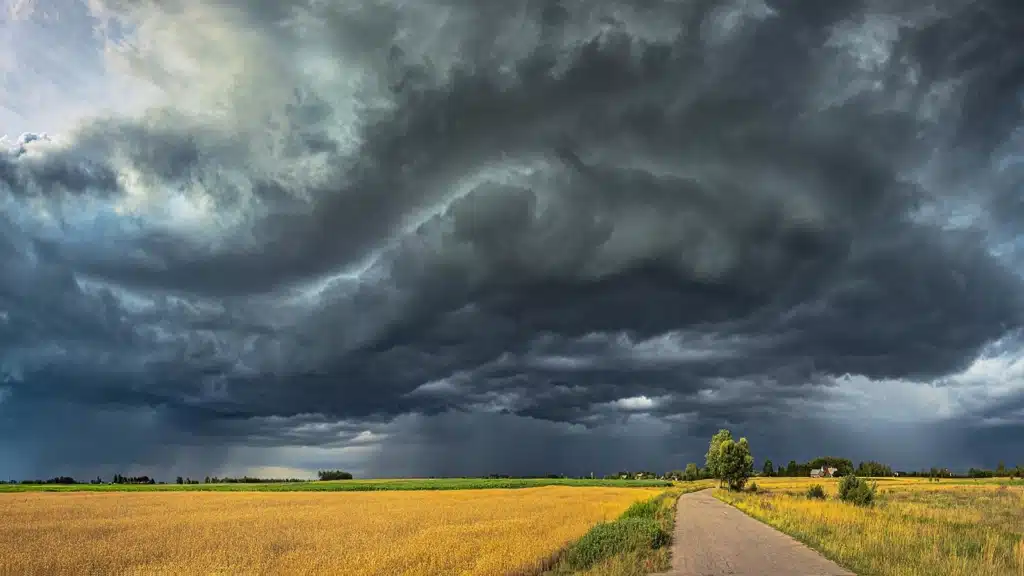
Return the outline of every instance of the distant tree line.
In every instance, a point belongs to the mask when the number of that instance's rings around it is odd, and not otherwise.
[[[823,456],[803,463],[799,463],[791,459],[787,465],[776,468],[770,459],[765,461],[761,471],[761,476],[788,477],[809,477],[812,470],[824,468],[836,468],[836,477],[855,473],[859,475],[874,475],[872,474],[862,474],[861,471],[872,470],[884,471],[889,468],[876,462],[863,462],[855,469],[850,459],[830,456]]]
[[[211,477],[209,476],[204,478],[203,483],[226,483],[230,484],[261,483],[285,483],[304,482],[308,481],[307,479],[285,478],[263,478],[243,476],[244,477]]]
[[[176,476],[175,483],[181,485],[191,485],[217,483],[285,483],[307,482],[309,479],[287,478],[262,478],[245,476],[241,477],[225,477],[207,476],[201,481],[190,477]],[[86,482],[80,482],[70,476],[60,476],[44,480],[40,479],[12,480],[6,481],[0,480],[0,484],[63,484],[67,485],[82,484],[106,484],[102,477]],[[164,484],[153,478],[145,475],[141,476],[127,476],[120,474],[115,474],[111,477],[110,484]],[[353,479],[352,474],[340,471],[320,471],[320,480],[332,480]]]
[[[60,476],[44,480],[42,479],[36,479],[16,480],[12,479],[6,482],[0,480],[0,484],[52,484],[69,485],[80,484],[74,478],[66,476]]]
[[[975,478],[1009,477],[1024,478],[1024,465],[1019,464],[1011,468],[1006,466],[1004,462],[999,462],[995,470],[971,468],[968,471],[968,477]]]
[[[126,477],[120,474],[114,474],[111,484],[156,484],[156,480],[147,476]]]
[[[339,470],[320,470],[317,474],[320,481],[350,480],[354,478],[351,473]]]

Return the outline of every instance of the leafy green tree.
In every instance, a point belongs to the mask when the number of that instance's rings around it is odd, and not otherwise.
[[[732,433],[727,429],[720,429],[712,438],[709,444],[709,448],[706,454],[706,466],[711,477],[722,480],[722,473],[720,465],[720,446],[727,440],[732,441]]]
[[[798,476],[798,466],[795,460],[790,460],[786,468],[786,475],[790,477],[794,477]]]
[[[767,477],[770,477],[775,475],[774,465],[771,459],[767,459],[763,465],[762,474]]]
[[[701,475],[699,470],[696,464],[691,462],[687,464],[683,473],[683,479],[687,481],[695,481],[699,479]]]
[[[741,491],[753,472],[753,458],[746,438],[742,438],[737,442],[727,438],[719,445],[719,458],[718,463],[722,480],[726,482],[731,490]]]

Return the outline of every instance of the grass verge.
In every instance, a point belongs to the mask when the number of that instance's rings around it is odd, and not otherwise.
[[[542,574],[546,576],[639,576],[667,570],[670,566],[670,544],[675,522],[676,501],[680,495],[711,487],[713,483],[706,481],[679,484],[652,499],[635,503],[616,520],[596,525],[590,531],[559,554]]]
[[[496,489],[512,489],[551,486],[596,487],[623,488],[627,487],[652,488],[673,486],[671,482],[656,480],[546,479],[501,479],[450,478],[446,479],[393,479],[259,483],[189,484],[85,484],[67,485],[45,484],[0,484],[0,492],[117,492],[166,491],[293,492],[347,491],[437,490]]]

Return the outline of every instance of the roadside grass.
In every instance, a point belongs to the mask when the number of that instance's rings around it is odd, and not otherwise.
[[[385,479],[262,483],[158,484],[90,484],[63,485],[51,484],[0,484],[0,493],[43,492],[126,492],[169,491],[199,492],[212,491],[243,492],[309,492],[334,491],[448,490],[489,489],[515,489],[554,486],[624,488],[631,487],[644,488],[671,487],[672,482],[659,480],[547,479],[506,479],[446,478],[442,479]]]
[[[551,568],[542,573],[546,576],[638,576],[664,571],[670,568],[670,544],[675,522],[676,500],[683,494],[713,487],[714,481],[677,483],[669,490],[651,499],[634,503],[614,521],[597,524],[588,533],[565,549],[557,558]]]
[[[921,479],[880,478],[878,496],[873,507],[858,507],[837,499],[837,479],[758,478],[761,493],[715,491],[717,498],[788,534],[859,574],[903,576],[933,574],[958,575],[1024,576],[1024,483],[1003,481],[946,480],[936,483]],[[805,495],[810,484],[822,484],[828,497],[824,500],[809,499]]]

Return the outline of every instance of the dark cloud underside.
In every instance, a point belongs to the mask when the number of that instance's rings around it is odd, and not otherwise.
[[[928,2],[697,0],[366,3],[316,2],[128,3],[94,2],[95,18],[125,35],[104,40],[122,70],[153,90],[145,112],[102,115],[58,136],[7,140],[0,162],[0,411],[1,466],[31,472],[124,465],[148,469],[275,466],[312,468],[333,457],[374,474],[517,473],[551,468],[675,467],[699,458],[701,438],[723,425],[751,436],[771,458],[809,457],[820,451],[972,465],[982,456],[958,439],[978,438],[1020,452],[1022,361],[1019,334],[1024,317],[1019,263],[1021,155],[1024,9],[1009,0]],[[852,441],[842,428],[866,418],[876,430],[901,431],[905,446]],[[85,431],[74,441],[62,440],[72,427]],[[254,448],[275,462],[254,463]]]

